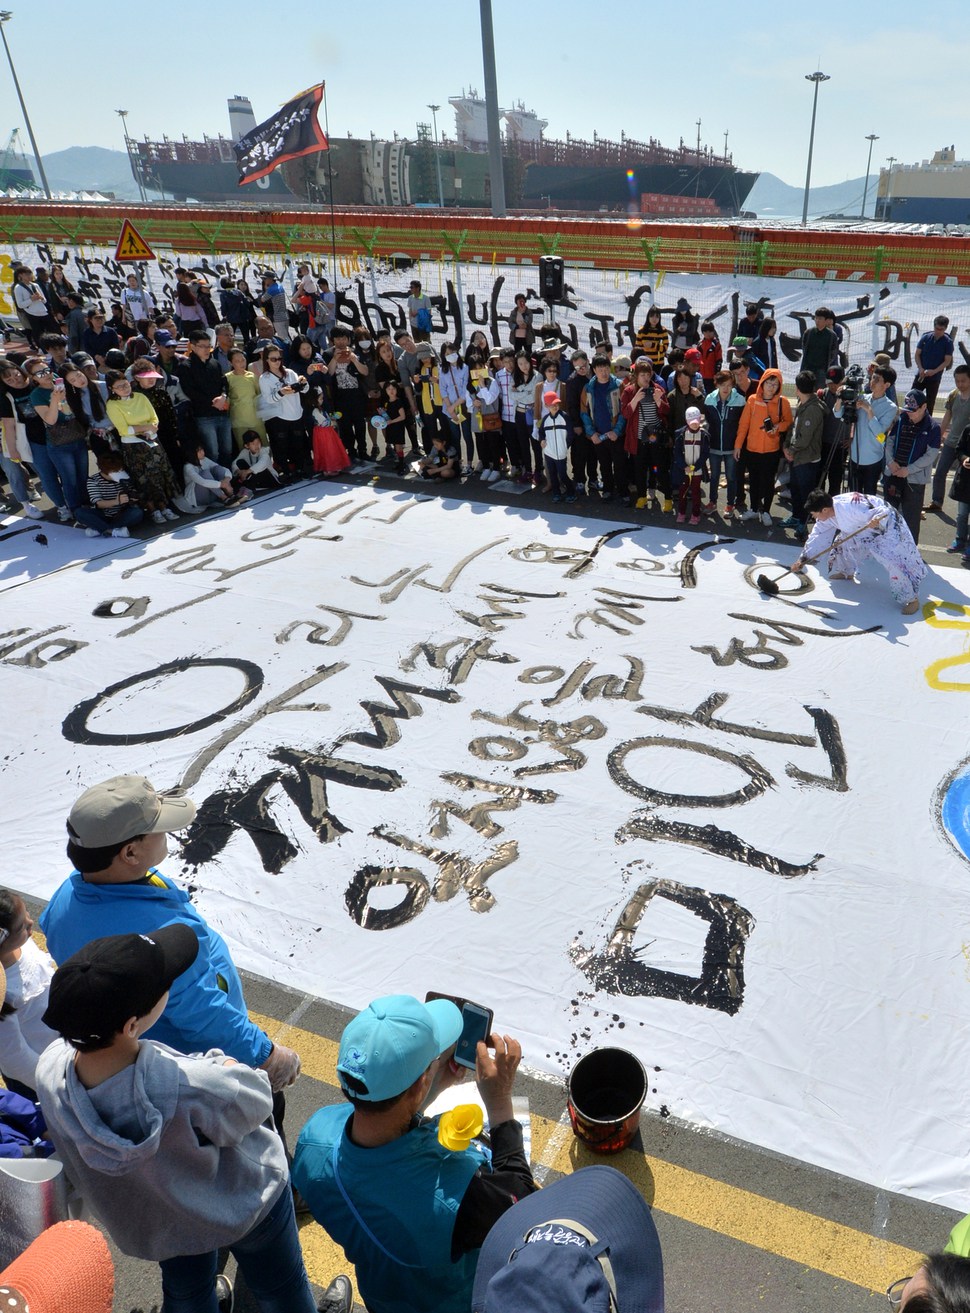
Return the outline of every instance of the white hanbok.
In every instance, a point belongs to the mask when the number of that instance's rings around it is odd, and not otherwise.
[[[871,557],[880,563],[889,575],[891,592],[895,601],[903,605],[917,597],[920,584],[928,572],[908,527],[898,512],[883,499],[877,496],[858,493],[843,493],[833,497],[834,516],[816,521],[803,550],[803,559],[828,552],[829,573],[853,577],[865,559]],[[862,529],[877,515],[883,517],[882,526],[859,533],[848,542],[845,537]]]

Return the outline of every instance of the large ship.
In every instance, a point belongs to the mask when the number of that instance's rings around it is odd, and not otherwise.
[[[282,198],[351,206],[438,205],[473,208],[491,205],[485,102],[474,90],[449,99],[456,116],[456,135],[437,137],[427,123],[417,123],[415,138],[330,137],[330,150],[291,161],[257,183],[238,188],[233,144],[256,123],[250,100],[240,95],[229,100],[230,136],[204,137],[202,141],[172,140],[132,142],[132,169],[141,185],[178,201],[280,205]],[[758,174],[737,171],[730,156],[700,145],[669,148],[655,140],[637,141],[622,134],[619,143],[601,138],[548,140],[543,136],[547,122],[520,103],[503,112],[502,152],[507,206],[513,209],[625,211],[632,207],[644,217],[730,217],[738,214]]]
[[[951,225],[970,225],[970,160],[956,160],[955,147],[951,145],[936,151],[931,160],[912,165],[892,162],[889,168],[880,170],[875,213],[875,219],[898,222]]]

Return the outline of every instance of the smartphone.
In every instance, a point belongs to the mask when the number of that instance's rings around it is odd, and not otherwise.
[[[437,999],[447,999],[455,1004],[462,1013],[463,1028],[456,1045],[455,1062],[471,1070],[475,1070],[478,1041],[487,1041],[491,1032],[493,1021],[493,1011],[469,1000],[459,997],[433,992],[427,992],[425,1002]]]

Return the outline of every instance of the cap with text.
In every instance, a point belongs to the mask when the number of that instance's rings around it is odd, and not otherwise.
[[[119,1032],[130,1018],[146,1016],[175,982],[194,962],[199,952],[199,940],[192,926],[180,922],[146,933],[109,936],[93,940],[68,959],[54,972],[43,1023],[71,1042],[84,1045],[107,1040]]]

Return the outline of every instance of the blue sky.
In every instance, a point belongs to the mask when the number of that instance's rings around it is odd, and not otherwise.
[[[726,129],[737,166],[771,171],[796,186],[804,180],[813,87],[803,77],[818,66],[832,78],[820,88],[813,184],[835,183],[865,173],[868,133],[876,132],[873,171],[891,155],[910,164],[929,157],[938,146],[954,143],[958,158],[970,157],[970,103],[960,93],[962,71],[970,60],[970,39],[953,10],[924,30],[911,0],[864,0],[853,7],[817,0],[810,5],[694,7],[688,20],[638,0],[607,7],[570,0],[531,5],[517,0],[493,0],[499,95],[503,108],[520,99],[550,122],[545,135],[656,137],[666,144],[695,140],[699,116],[703,141],[721,150]],[[228,132],[226,100],[232,94],[249,94],[258,118],[266,117],[292,94],[325,77],[333,134],[414,136],[416,121],[430,119],[427,102],[440,103],[439,128],[455,130],[448,98],[471,86],[483,91],[478,0],[452,0],[451,5],[412,5],[403,0],[270,6],[263,0],[149,9],[134,19],[130,2],[102,0],[62,24],[53,8],[11,0],[14,16],[6,29],[42,153],[77,145],[123,146],[116,108],[126,108],[133,137]],[[0,142],[21,122],[8,70],[0,66]]]

